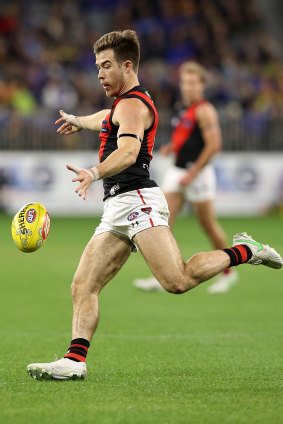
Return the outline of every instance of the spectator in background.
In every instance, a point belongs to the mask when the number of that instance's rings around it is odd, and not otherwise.
[[[12,126],[13,111],[17,113],[23,102],[26,113],[19,112],[19,125],[25,126],[27,121],[30,128],[37,128],[37,113],[41,116],[44,109],[46,116],[46,131],[49,123],[55,118],[55,103],[63,104],[62,100],[54,99],[52,87],[54,83],[53,73],[55,68],[60,69],[59,91],[61,96],[75,108],[78,103],[90,109],[109,107],[109,103],[98,90],[95,97],[90,95],[93,85],[92,40],[109,31],[130,28],[136,29],[143,47],[140,72],[142,83],[148,87],[158,104],[160,113],[159,135],[170,131],[170,111],[175,103],[177,94],[175,82],[179,65],[185,60],[195,60],[205,66],[208,72],[207,97],[218,109],[223,120],[231,119],[231,113],[237,109],[237,116],[243,119],[243,129],[253,131],[255,123],[265,126],[266,120],[283,115],[282,65],[279,60],[276,44],[265,31],[253,0],[226,1],[222,0],[141,0],[137,2],[130,0],[105,0],[72,2],[63,0],[59,3],[54,0],[48,2],[35,0],[3,0],[1,4],[0,19],[0,84],[9,86],[11,80],[20,81],[25,90],[17,100],[6,102],[0,94],[0,120],[5,116],[6,127]],[[31,110],[35,119],[29,120]],[[41,138],[37,137],[39,149]]]

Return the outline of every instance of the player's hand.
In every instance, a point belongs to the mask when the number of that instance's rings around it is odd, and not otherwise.
[[[63,110],[60,110],[61,119],[60,117],[55,123],[56,125],[64,123],[57,129],[57,133],[61,134],[62,135],[69,135],[82,130],[83,128],[82,124],[76,116],[65,113]]]
[[[67,169],[71,171],[76,173],[76,177],[72,179],[72,182],[81,182],[78,186],[75,191],[79,196],[83,196],[83,199],[86,200],[88,189],[92,183],[93,181],[89,173],[85,170],[81,168],[69,165],[66,165]]]
[[[188,171],[188,172],[185,176],[180,179],[179,184],[180,185],[184,187],[184,186],[188,186],[192,181],[195,177],[195,176],[192,172]]]
[[[171,144],[167,144],[162,146],[161,147],[159,151],[163,156],[167,156],[172,153],[172,148]]]

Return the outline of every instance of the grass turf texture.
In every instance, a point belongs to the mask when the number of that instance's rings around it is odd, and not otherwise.
[[[100,302],[101,320],[88,355],[88,378],[84,381],[35,381],[26,374],[26,365],[31,362],[52,361],[55,352],[61,357],[69,345],[72,308],[69,287],[81,253],[97,222],[91,219],[52,219],[50,234],[46,244],[38,252],[27,254],[18,251],[10,239],[10,217],[2,215],[0,219],[1,288],[0,303],[1,324],[0,391],[0,422],[7,424],[59,423],[134,424],[196,423],[277,424],[282,423],[282,319],[283,271],[245,265],[238,268],[240,275],[240,282],[227,294],[207,295],[205,283],[187,294],[176,296],[165,293],[144,293],[132,287],[132,280],[137,277],[148,277],[150,273],[140,254],[133,254],[119,274],[101,293]],[[283,254],[282,217],[220,219],[231,241],[234,233],[246,231],[260,241],[266,241]],[[186,259],[197,251],[210,250],[210,245],[193,217],[179,219],[174,231]]]

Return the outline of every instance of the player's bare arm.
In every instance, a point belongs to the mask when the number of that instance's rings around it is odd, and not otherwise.
[[[195,178],[198,173],[206,164],[210,162],[211,158],[221,149],[222,141],[221,137],[221,133],[219,125],[217,113],[214,107],[209,103],[198,106],[196,113],[197,119],[201,132],[205,145],[202,151],[192,167],[190,167],[186,176],[180,180],[180,184],[184,186],[187,185]]]
[[[55,123],[56,125],[63,124],[56,131],[61,135],[70,135],[77,132],[83,130],[81,129],[86,129],[99,132],[101,130],[102,122],[106,116],[110,112],[109,108],[98,112],[94,114],[85,116],[75,116],[71,114],[67,114],[62,110],[60,110],[61,119],[60,117]]]
[[[149,128],[152,122],[152,118],[150,110],[139,99],[123,99],[117,105],[113,117],[113,123],[119,127],[117,144],[118,149],[111,153],[105,161],[88,170],[83,169],[67,165],[68,169],[76,173],[78,175],[71,181],[76,182],[81,182],[75,191],[86,200],[88,188],[94,180],[102,179],[119,173],[135,163],[139,153],[145,129]],[[129,136],[120,136],[124,134],[132,134]]]

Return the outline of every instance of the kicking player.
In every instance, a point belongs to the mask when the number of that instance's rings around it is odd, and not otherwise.
[[[261,264],[274,268],[281,268],[283,264],[282,258],[274,249],[255,241],[244,233],[234,236],[232,248],[199,253],[184,262],[178,246],[168,226],[169,213],[166,200],[161,190],[149,175],[149,168],[158,118],[155,107],[147,91],[139,83],[137,74],[139,61],[139,43],[136,33],[130,30],[109,33],[100,38],[94,45],[99,80],[107,96],[115,98],[111,110],[104,110],[88,117],[78,117],[61,112],[61,118],[55,123],[63,125],[57,130],[59,134],[71,134],[83,128],[100,132],[101,145],[100,152],[100,163],[89,170],[70,165],[66,167],[77,175],[72,180],[79,183],[75,191],[80,196],[86,199],[89,186],[98,179],[103,179],[105,193],[104,202],[104,211],[101,222],[84,250],[73,280],[71,289],[73,305],[72,340],[65,356],[57,361],[46,363],[31,363],[27,368],[30,375],[38,379],[72,379],[85,378],[87,374],[86,359],[91,340],[98,324],[99,317],[98,296],[103,287],[117,274],[132,252],[139,248],[151,270],[166,291],[171,293],[180,294],[192,289],[230,266],[235,266],[244,263]]]
[[[167,170],[161,187],[166,197],[170,213],[169,225],[172,228],[177,217],[181,211],[185,202],[190,201],[193,206],[200,224],[208,236],[215,249],[224,249],[228,245],[226,235],[216,219],[213,203],[216,192],[216,178],[214,169],[210,162],[212,158],[221,148],[222,140],[217,113],[213,105],[204,99],[205,81],[205,69],[195,62],[187,61],[180,68],[180,88],[183,104],[186,108],[172,134],[171,142],[160,149],[163,155],[175,154],[175,165]],[[227,267],[218,277],[214,283],[206,288],[209,293],[227,292],[232,285],[236,283],[238,276],[237,271]],[[150,277],[145,279],[134,279],[134,286],[146,291],[164,290],[155,277]]]

